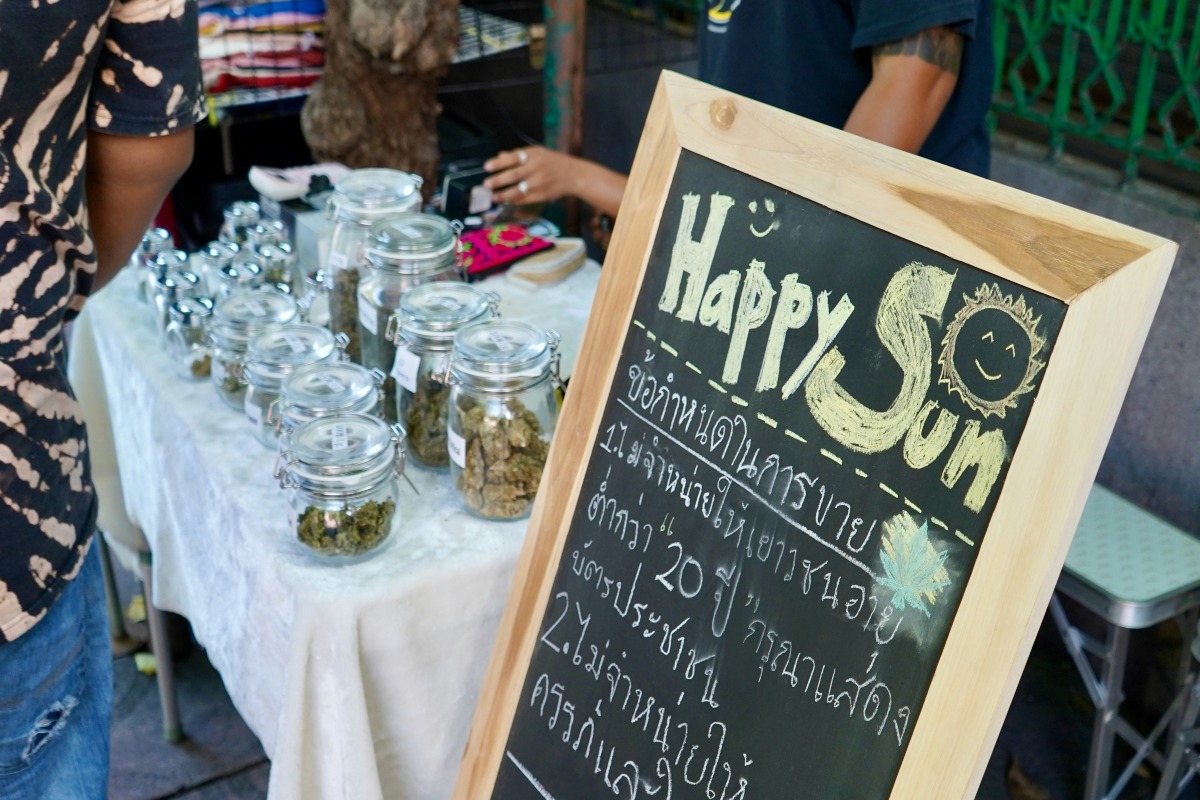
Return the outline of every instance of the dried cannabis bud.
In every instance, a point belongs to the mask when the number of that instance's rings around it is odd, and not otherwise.
[[[332,274],[332,289],[330,299],[330,329],[335,333],[345,333],[349,340],[345,351],[349,359],[356,363],[362,364],[362,360],[358,320],[358,295],[359,273],[354,269],[337,269]]]
[[[431,379],[418,381],[417,390],[412,396],[405,415],[407,453],[420,464],[430,467],[443,468],[449,466],[449,456],[447,438],[447,415],[450,389],[446,384]]]
[[[394,501],[367,501],[354,510],[326,511],[314,506],[308,506],[300,517],[297,533],[299,540],[319,554],[326,555],[355,556],[368,552],[378,546],[389,534],[394,511]]]
[[[189,365],[190,371],[193,377],[198,378],[205,378],[211,376],[211,355],[205,355],[200,358],[192,360]]]
[[[517,518],[527,513],[535,497],[550,445],[541,438],[541,425],[533,412],[519,403],[515,403],[506,409],[512,416],[503,418],[486,415],[484,405],[475,405],[461,412],[465,450],[465,466],[456,484],[468,508],[484,517],[495,518]]]

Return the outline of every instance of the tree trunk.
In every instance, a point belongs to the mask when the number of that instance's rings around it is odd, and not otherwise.
[[[325,41],[326,58],[323,76],[313,87],[301,115],[302,131],[316,161],[338,161],[352,168],[385,167],[404,170],[423,177],[425,198],[432,190],[439,158],[436,121],[441,109],[436,97],[437,86],[455,51],[458,26],[458,0],[327,0]]]

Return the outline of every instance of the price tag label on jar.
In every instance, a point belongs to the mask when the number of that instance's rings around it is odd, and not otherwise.
[[[346,450],[349,446],[349,442],[348,431],[346,425],[340,423],[333,426],[331,433],[331,450],[335,452]]]
[[[417,381],[420,364],[420,356],[415,353],[407,347],[397,347],[391,374],[402,387],[411,393],[415,393],[417,389]]]
[[[448,435],[448,449],[449,455],[454,464],[460,468],[465,469],[465,438],[451,428],[447,431]]]
[[[363,328],[373,336],[378,335],[378,312],[374,305],[366,298],[361,293],[358,297],[358,313],[359,321]]]

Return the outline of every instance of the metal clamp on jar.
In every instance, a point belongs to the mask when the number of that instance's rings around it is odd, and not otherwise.
[[[251,340],[255,334],[270,325],[291,323],[297,316],[297,305],[291,297],[272,290],[254,289],[234,292],[216,304],[210,335],[213,351],[211,378],[219,396],[227,405],[240,411],[244,409],[245,385],[243,381],[244,360]]]
[[[333,222],[327,261],[322,273],[329,289],[329,324],[332,331],[350,336],[347,352],[350,360],[361,363],[357,321],[357,301],[363,245],[372,224],[387,216],[416,210],[420,207],[422,178],[396,169],[356,169],[337,183],[327,202],[326,213]]]
[[[448,416],[448,440],[451,481],[467,510],[488,519],[513,519],[529,515],[538,488],[558,416],[557,390],[561,385],[559,374],[558,334],[517,320],[493,319],[467,324],[456,333],[450,363],[451,392]]]
[[[470,284],[447,282],[419,286],[406,293],[400,303],[399,313],[390,320],[386,334],[396,351],[390,368],[392,380],[398,386],[393,412],[406,430],[410,455],[415,463],[431,469],[447,469],[450,463],[447,439],[447,418],[449,397],[448,368],[455,335],[465,324],[497,316],[498,294],[483,291]]]
[[[276,445],[280,419],[280,393],[283,380],[298,368],[339,358],[345,341],[343,336],[337,340],[327,328],[300,323],[267,327],[255,335],[248,347],[243,372],[243,381],[247,386],[244,398],[244,409],[256,439],[265,446],[274,449]]]
[[[206,297],[178,299],[169,309],[170,320],[165,331],[165,346],[178,375],[187,380],[199,381],[210,378],[212,357],[209,336],[209,328],[214,307],[212,300]]]
[[[347,414],[322,417],[302,424],[293,431],[276,461],[275,475],[288,496],[290,524],[297,539],[310,552],[332,563],[358,562],[375,553],[390,540],[397,523],[399,484],[405,465],[404,431],[369,415]]]
[[[391,323],[406,293],[424,284],[462,281],[459,266],[459,226],[434,215],[419,213],[389,216],[371,227],[364,248],[364,258],[358,293],[358,332],[361,348],[360,364],[386,372],[391,370],[396,354]],[[394,379],[385,382],[385,419],[396,421],[396,391]]]
[[[331,415],[353,413],[381,416],[382,410],[384,373],[349,362],[324,362],[299,368],[284,379],[280,392],[280,415],[279,440],[284,448],[286,437],[300,425],[311,420]]]

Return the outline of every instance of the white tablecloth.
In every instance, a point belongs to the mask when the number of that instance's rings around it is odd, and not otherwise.
[[[189,383],[173,377],[147,308],[136,302],[128,271],[91,299],[75,328],[76,354],[94,351],[100,370],[74,369],[80,394],[105,393],[110,417],[87,420],[95,437],[109,424],[127,516],[144,531],[154,557],[154,596],[159,607],[187,617],[234,703],[271,758],[270,797],[289,800],[309,798],[442,798],[450,792],[527,523],[486,523],[459,510],[444,474],[408,469],[419,495],[404,487],[399,534],[385,552],[357,566],[333,567],[314,562],[291,538],[284,495],[272,475],[274,456],[252,437],[245,417],[221,403],[209,382]],[[564,376],[570,373],[600,272],[591,262],[561,284],[529,291],[496,276],[481,285],[501,295],[500,313],[560,331]],[[180,709],[186,731],[189,709]]]

